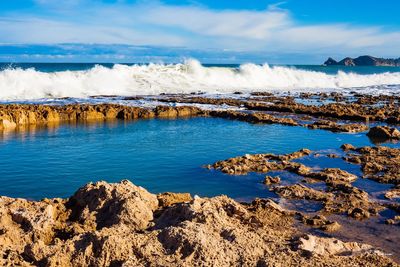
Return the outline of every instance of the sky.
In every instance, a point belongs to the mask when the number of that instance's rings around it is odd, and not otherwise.
[[[329,56],[340,59],[346,56],[354,57],[367,54],[380,57],[400,57],[400,17],[397,13],[400,9],[400,0],[336,0],[332,1],[312,0],[229,0],[40,0],[0,0],[0,61],[9,62],[177,62],[189,57],[197,58],[204,63],[241,63],[245,62],[285,64],[321,64]]]

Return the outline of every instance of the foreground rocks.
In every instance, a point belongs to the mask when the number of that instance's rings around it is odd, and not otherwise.
[[[70,199],[46,199],[39,202],[0,197],[0,266],[7,266],[322,266],[398,266],[391,260],[370,246],[353,242],[347,243],[334,239],[305,235],[293,226],[293,215],[270,200],[257,199],[250,204],[240,204],[225,196],[192,199],[187,195],[170,193],[156,196],[126,180],[120,183],[112,184],[101,182],[89,184],[80,189]]]

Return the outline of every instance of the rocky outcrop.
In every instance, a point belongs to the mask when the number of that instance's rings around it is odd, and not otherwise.
[[[400,66],[400,58],[396,59],[390,59],[378,58],[366,55],[367,56],[362,56],[352,59],[354,58],[347,57],[342,60],[338,62],[331,58],[327,58],[329,59],[324,62],[324,65],[329,66],[339,65],[346,66]]]
[[[293,238],[303,234],[293,226],[293,216],[271,200],[257,199],[250,204],[242,205],[225,196],[210,198],[197,198],[190,200],[187,196],[159,195],[158,197],[127,181],[114,184],[102,182],[88,184],[80,189],[69,199],[46,199],[38,202],[0,197],[0,266],[7,266],[315,266],[319,265],[336,266],[398,266],[393,261],[375,250],[370,246],[352,242],[348,243],[332,238],[324,238],[310,235],[300,238]],[[160,204],[160,199],[171,199]],[[181,203],[178,199],[186,200]]]
[[[384,139],[382,140],[391,139],[400,139],[400,131],[396,128],[394,128],[386,126],[377,126],[372,128],[371,128],[367,134],[369,137],[377,139]]]
[[[289,154],[279,155],[269,154],[257,154],[253,155],[247,154],[246,155],[228,159],[216,162],[212,165],[204,166],[209,169],[211,168],[220,170],[225,173],[233,175],[244,175],[250,172],[260,172],[265,173],[273,170],[294,169],[292,170],[298,169],[297,164],[289,161],[291,160],[303,157],[311,154],[311,151],[307,149],[303,149]]]
[[[199,108],[187,106],[174,107],[166,106],[159,106],[153,109],[119,105],[108,104],[86,105],[81,103],[76,105],[53,106],[47,105],[0,105],[0,130],[28,126],[34,124],[56,124],[61,122],[94,121],[116,119],[133,120],[131,119],[164,118],[171,118],[204,115],[204,112]]]
[[[355,164],[360,164],[362,170],[365,177],[382,183],[400,184],[400,149],[394,148],[384,147],[386,146],[370,147],[366,146],[366,147],[355,148],[353,147],[351,151],[354,153],[349,153],[344,159],[349,162]]]
[[[302,199],[322,202],[323,206],[323,211],[329,213],[336,213],[340,214],[344,213],[356,219],[363,219],[368,218],[372,215],[377,215],[384,207],[370,200],[368,193],[348,184],[337,184],[329,186],[328,192],[313,189],[301,184],[294,184],[296,185],[282,186],[275,187],[273,190],[282,197],[290,199]]]

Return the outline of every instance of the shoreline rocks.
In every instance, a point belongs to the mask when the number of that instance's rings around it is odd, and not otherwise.
[[[0,105],[0,130],[13,129],[19,127],[25,127],[34,124],[57,124],[62,122],[95,121],[117,119],[131,120],[138,119],[161,118],[172,118],[194,116],[200,116],[204,115],[204,111],[196,107],[188,106],[171,107],[167,106],[159,106],[153,109],[142,108],[138,107],[109,104],[95,104],[97,105],[82,104],[58,106],[42,105],[23,105],[12,104],[8,105]]]
[[[367,136],[371,137],[372,138],[387,140],[388,139],[400,139],[400,132],[398,129],[389,127],[387,126],[377,126],[372,128],[371,128],[367,134]]]
[[[40,201],[31,201],[0,197],[0,265],[5,266],[172,266],[288,266],[314,266],[318,265],[343,266],[399,266],[394,262],[370,246],[353,242],[343,242],[337,239],[319,237],[302,233],[293,225],[293,213],[285,210],[271,200],[257,199],[246,205],[240,204],[225,196],[192,199],[188,196],[174,193],[155,195],[125,180],[119,183],[110,184],[105,182],[90,183],[79,189],[70,199],[47,199]],[[330,224],[323,218],[314,218],[324,224]]]

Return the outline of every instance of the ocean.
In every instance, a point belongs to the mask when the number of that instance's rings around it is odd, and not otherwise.
[[[73,98],[87,99],[93,96],[112,96],[156,95],[164,93],[195,93],[218,94],[247,93],[255,91],[269,91],[277,93],[338,91],[345,92],[356,91],[361,93],[376,94],[391,94],[400,92],[400,67],[352,67],[301,65],[289,66],[247,64],[237,65],[203,65],[196,60],[192,59],[180,64],[106,64],[84,63],[80,64],[64,63],[0,63],[0,98],[2,102],[25,101],[42,99]]]

